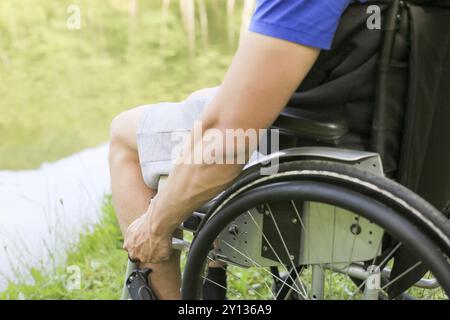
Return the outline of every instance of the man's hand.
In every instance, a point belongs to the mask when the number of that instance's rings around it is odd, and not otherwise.
[[[137,260],[142,263],[158,263],[169,259],[172,251],[172,233],[164,234],[158,234],[154,232],[151,227],[152,212],[148,211],[130,225],[127,230],[124,245],[124,249],[128,251],[129,257],[134,260]]]

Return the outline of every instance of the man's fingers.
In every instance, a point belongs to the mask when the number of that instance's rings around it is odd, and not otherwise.
[[[170,259],[170,255],[168,256],[167,256],[159,258],[158,262],[154,262],[156,263],[160,263],[166,261]]]
[[[146,234],[137,234],[133,229],[133,223],[128,229],[125,236],[123,247],[128,253],[128,257],[132,262],[138,261],[142,263],[160,263],[169,260],[171,255],[170,242],[168,247],[168,245],[159,241],[154,241],[150,238],[145,238]]]
[[[133,262],[150,263],[155,263],[153,264],[161,263],[170,259],[170,255],[162,257],[148,256],[144,254],[135,254],[137,255],[131,254],[129,252],[128,256],[129,260]]]
[[[131,249],[132,251],[132,246],[131,246],[129,241],[125,241],[123,245],[123,249],[129,252],[130,252]]]
[[[131,262],[136,263],[142,262],[140,260],[136,258],[133,258],[129,255],[131,254],[128,254],[128,258]]]
[[[145,263],[148,263],[157,264],[162,263],[170,259],[170,257],[165,257],[161,258],[156,258],[148,259],[150,260]]]

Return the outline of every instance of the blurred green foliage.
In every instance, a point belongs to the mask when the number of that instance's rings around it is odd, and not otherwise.
[[[176,101],[185,97],[191,92],[201,88],[219,85],[238,43],[235,39],[230,46],[227,39],[230,23],[226,8],[226,1],[216,0],[206,1],[208,20],[208,47],[199,39],[195,52],[190,52],[177,1],[172,1],[167,15],[167,25],[163,28],[162,0],[143,1],[136,0],[137,9],[131,13],[128,0],[76,1],[15,0],[0,1],[0,169],[20,169],[36,167],[44,161],[52,161],[87,147],[94,146],[107,140],[110,121],[119,112],[139,105],[164,101]],[[67,12],[70,4],[77,4],[81,11],[81,30],[68,30],[66,23],[71,14]],[[239,13],[236,11],[236,25],[232,27],[239,31]]]

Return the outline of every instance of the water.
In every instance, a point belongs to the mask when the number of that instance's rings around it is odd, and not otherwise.
[[[36,267],[50,271],[64,260],[67,247],[75,242],[80,232],[96,223],[100,215],[105,194],[110,193],[110,179],[107,159],[108,145],[104,144],[98,147],[86,150],[53,163],[47,163],[35,170],[11,171],[0,171],[0,290],[4,289],[7,284],[7,279],[13,280],[18,279],[28,281],[32,280],[28,273],[29,267]]]

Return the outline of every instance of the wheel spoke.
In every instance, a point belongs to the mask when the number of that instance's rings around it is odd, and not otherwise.
[[[332,243],[331,262],[335,261],[334,260],[334,253],[335,243],[335,239],[336,233],[335,235],[336,225],[336,206],[334,206],[333,211],[333,226],[332,239]],[[334,292],[332,277],[333,273],[331,272],[329,272],[330,276],[328,277],[329,279],[329,281],[330,295],[333,296]]]
[[[287,283],[281,278],[275,275],[271,272],[267,270],[267,269],[263,267],[251,258],[247,256],[238,249],[231,245],[227,242],[223,240],[222,241],[223,243],[228,246],[232,249],[234,250],[250,261],[256,266],[273,277],[280,281],[290,288],[292,289],[297,293],[301,295],[306,299],[307,297],[303,295],[304,294],[300,292],[296,289]]]
[[[207,281],[212,283],[221,288],[227,290],[232,290],[235,295],[236,293],[236,296],[241,296],[241,295],[238,291],[231,289],[228,288],[208,278],[202,275],[201,276],[202,278]]]
[[[379,263],[377,267],[380,268],[380,266],[384,265],[393,255],[398,249],[401,245],[400,241],[383,260]],[[366,284],[367,280],[366,278],[357,288],[355,291],[350,294],[349,299],[350,299]],[[375,263],[376,257],[373,260],[372,265]],[[382,241],[381,239],[379,247],[380,246],[381,246]]]
[[[297,270],[297,267],[293,262],[291,258],[291,253],[290,253],[283,236],[282,235],[278,225],[276,221],[272,211],[268,203],[267,206],[271,217],[273,221],[279,236],[280,236],[283,246],[286,252],[288,258],[291,264],[297,278],[298,280],[300,277],[300,276]],[[302,282],[300,282],[302,289],[305,293],[306,295],[307,293],[307,291],[303,285]]]
[[[256,221],[250,211],[246,212],[248,213],[252,220],[255,224],[256,227],[263,237],[278,260],[278,261],[285,269],[288,274],[288,276],[291,280],[293,284],[297,287],[298,290],[301,290],[296,283],[295,279],[293,279],[288,269],[284,264],[279,256],[273,247],[271,243],[264,233],[261,228]],[[304,296],[305,300],[308,295],[307,290],[306,292],[305,288],[302,288],[304,292]]]
[[[347,265],[350,266],[352,262],[353,255],[354,249],[356,238],[356,234],[353,234],[351,249],[350,255],[349,258]],[[340,295],[340,300],[343,300],[343,296],[344,292],[343,290]],[[347,269],[345,276],[348,277],[349,269]],[[359,221],[358,222],[359,224]]]
[[[242,280],[241,277],[238,276],[232,272],[227,268],[226,268],[223,266],[219,266],[219,268],[223,269],[226,273],[232,275],[236,280],[240,281]],[[209,256],[206,257],[212,262],[216,262],[216,260],[215,260]],[[264,296],[256,291],[255,291],[260,297],[265,298]],[[266,281],[263,283],[269,288]],[[272,291],[270,290],[271,293],[275,300],[275,296],[274,296]],[[247,289],[250,290],[250,289],[253,290],[247,286]]]
[[[389,282],[380,289],[384,290],[392,284],[397,281],[404,276],[416,268],[423,263],[422,262],[421,260],[406,270]]]
[[[293,200],[291,200],[291,204],[299,221],[302,231],[303,229],[304,234],[308,234],[307,233],[303,219],[302,219],[298,209]],[[324,270],[322,265],[320,264],[318,264],[324,276],[326,275],[325,270]],[[309,248],[308,253],[309,256],[310,254],[311,248]],[[334,248],[334,238],[333,241],[333,247],[331,248]],[[311,241],[308,241],[309,244],[312,244]],[[332,252],[334,252],[333,249]],[[335,206],[334,209],[336,208]],[[333,229],[334,231],[334,228]],[[332,258],[333,260],[333,257]]]

